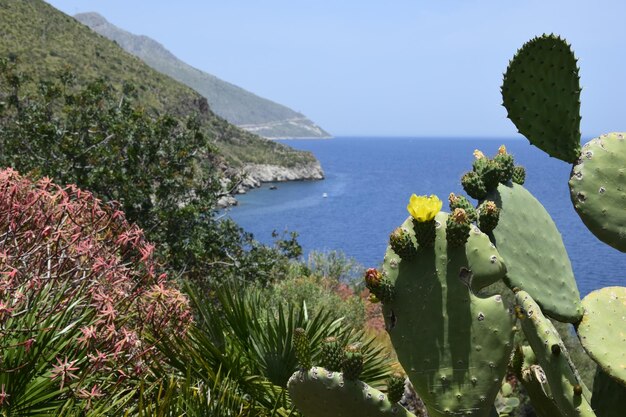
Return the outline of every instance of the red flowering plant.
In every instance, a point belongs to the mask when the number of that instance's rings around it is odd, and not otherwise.
[[[186,297],[170,283],[153,255],[154,246],[147,242],[142,231],[136,226],[127,222],[124,214],[111,205],[105,205],[92,195],[73,186],[61,187],[44,178],[35,183],[10,169],[0,171],[0,387],[0,414],[6,410],[23,415],[28,414],[23,410],[51,410],[70,400],[90,407],[91,403],[111,391],[128,388],[148,370],[151,361],[159,360],[154,344],[162,337],[185,332],[192,318]]]

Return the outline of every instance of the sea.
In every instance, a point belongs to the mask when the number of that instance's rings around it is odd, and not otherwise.
[[[449,192],[465,195],[460,184],[461,175],[471,168],[474,150],[479,149],[489,156],[494,156],[502,143],[514,156],[517,164],[525,166],[527,174],[525,185],[550,213],[560,232],[570,258],[581,296],[601,287],[616,285],[626,286],[626,255],[599,241],[584,225],[576,213],[570,201],[568,183],[571,165],[549,156],[522,138],[484,139],[475,138],[338,137],[326,140],[283,140],[279,141],[294,148],[311,152],[320,160],[326,176],[325,180],[266,184],[237,197],[240,203],[222,214],[230,217],[258,240],[269,244],[273,243],[272,232],[295,231],[306,255],[312,251],[339,251],[368,268],[381,265],[390,232],[408,217],[406,207],[411,195],[437,195],[443,202],[446,211]]]

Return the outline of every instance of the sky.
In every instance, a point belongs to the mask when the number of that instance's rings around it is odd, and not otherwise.
[[[69,15],[90,11],[98,12],[115,25],[133,33],[146,35],[160,42],[176,56],[191,65],[261,96],[301,112],[335,136],[403,136],[520,137],[501,104],[500,88],[506,65],[523,42],[543,33],[556,33],[567,39],[580,61],[582,137],[592,137],[603,133],[626,130],[626,32],[623,28],[626,5],[624,0],[286,0],[180,0],[47,0],[51,4]]]

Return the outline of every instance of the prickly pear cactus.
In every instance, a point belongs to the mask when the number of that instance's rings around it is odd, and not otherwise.
[[[591,140],[584,145],[580,157],[573,168],[571,178],[569,182],[571,198],[577,212],[587,227],[597,238],[622,252],[626,252],[626,133],[610,133]]]
[[[595,416],[589,402],[591,394],[576,373],[563,342],[552,324],[543,314],[539,306],[526,291],[519,290],[516,294],[517,307],[524,317],[521,321],[521,326],[542,370],[550,389],[549,397],[553,399],[562,416],[570,417],[587,416]]]
[[[546,314],[560,321],[575,323],[583,316],[579,293],[568,256],[558,229],[544,207],[523,186],[516,184],[506,185],[500,184],[495,192],[490,193],[486,198],[495,202],[500,211],[498,224],[493,231],[494,242],[507,264],[507,274],[504,281],[511,288],[519,288],[529,292],[541,306]]]
[[[332,372],[320,367],[314,367],[307,371],[301,371],[294,373],[288,382],[288,390],[292,399],[304,416],[309,417],[382,417],[386,416],[401,417],[416,417],[400,405],[389,401],[386,395],[379,391],[358,380],[345,380],[340,372]]]
[[[486,235],[473,226],[465,246],[449,247],[446,237],[447,213],[440,213],[435,216],[436,232],[434,246],[419,247],[415,258],[408,260],[402,259],[388,247],[382,273],[394,286],[394,299],[383,305],[386,325],[399,360],[426,406],[431,417],[449,415],[488,416],[501,384],[512,348],[514,318],[498,295],[487,298],[476,297],[470,287],[476,291],[502,278],[506,269],[501,257]],[[413,233],[413,221],[410,217],[401,226]]]
[[[593,392],[591,404],[598,417],[623,417],[626,409],[626,387],[611,377],[598,366],[594,380]]]
[[[513,174],[511,179],[513,183],[516,183],[520,185],[524,185],[526,177],[525,167],[518,165],[516,165],[513,170]]]
[[[343,347],[339,341],[336,337],[331,336],[324,339],[322,343],[320,354],[320,365],[330,371],[340,371],[342,365],[344,354]]]
[[[400,401],[404,395],[405,387],[405,382],[406,378],[403,374],[399,373],[394,373],[388,378],[387,383],[387,392],[388,398],[392,403],[396,403]]]
[[[549,385],[544,371],[538,363],[535,355],[530,346],[517,346],[513,361],[514,367],[514,371],[518,379],[523,385],[532,403],[533,408],[538,417],[556,417],[561,416],[559,409],[552,396],[552,392]]]
[[[588,294],[582,301],[585,311],[577,330],[581,343],[587,352],[605,372],[626,387],[626,287],[606,287]]]
[[[575,162],[580,153],[580,89],[577,61],[568,44],[556,35],[544,35],[528,41],[516,54],[510,63],[504,76],[502,88],[503,104],[507,110],[508,116],[522,134],[534,145],[548,153],[549,155],[571,163]]]

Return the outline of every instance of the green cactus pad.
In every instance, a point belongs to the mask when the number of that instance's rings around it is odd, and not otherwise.
[[[503,104],[508,112],[508,116],[520,132],[534,145],[548,153],[549,155],[571,163],[575,162],[580,153],[580,88],[577,61],[568,44],[562,39],[553,35],[544,35],[528,41],[516,54],[510,63],[504,76],[502,88]]]
[[[550,396],[555,402],[562,416],[572,417],[585,416],[595,416],[589,403],[591,395],[577,375],[564,345],[554,325],[544,316],[539,306],[525,290],[516,292],[516,301],[525,318],[521,319],[521,326],[550,387]]]
[[[507,275],[504,281],[510,288],[519,288],[529,292],[541,306],[546,314],[560,321],[574,323],[579,321],[582,316],[582,307],[578,290],[569,259],[560,234],[553,221],[543,206],[524,187],[517,184],[506,185],[500,184],[495,192],[489,194],[486,198],[494,201],[500,209],[498,225],[492,232],[494,242],[507,264]]]
[[[623,417],[626,409],[626,387],[618,382],[607,374],[598,366],[595,374],[592,399],[591,404],[597,415],[601,417]]]
[[[403,417],[416,417],[397,403],[392,404],[383,393],[360,381],[344,380],[343,375],[337,372],[330,372],[320,367],[313,367],[307,372],[299,371],[293,374],[289,380],[287,385],[291,398],[300,412],[307,417],[382,417],[386,416]]]
[[[454,248],[448,246],[446,236],[447,213],[440,212],[435,219],[437,224],[435,246],[428,248],[419,248],[417,257],[409,262],[403,261],[388,247],[382,269],[396,289],[394,301],[383,306],[387,328],[400,362],[427,408],[430,416],[457,415],[488,416],[501,384],[512,348],[514,316],[510,313],[499,295],[483,298],[476,297],[468,286],[476,291],[502,278],[506,270],[501,258],[487,236],[473,226],[465,246]],[[411,219],[407,219],[403,226],[410,227]]]
[[[582,301],[585,312],[577,331],[583,347],[605,372],[625,386],[626,386],[626,287],[606,287],[589,293]]]
[[[591,140],[583,146],[580,158],[573,168],[569,183],[571,199],[577,212],[587,227],[597,238],[622,252],[626,252],[626,133],[610,133]]]
[[[561,415],[557,405],[552,396],[552,392],[549,385],[544,371],[537,362],[536,357],[530,346],[519,346],[515,353],[514,362],[519,362],[519,368],[514,369],[516,375],[518,379],[523,385],[532,403],[533,408],[538,417],[556,417]]]

